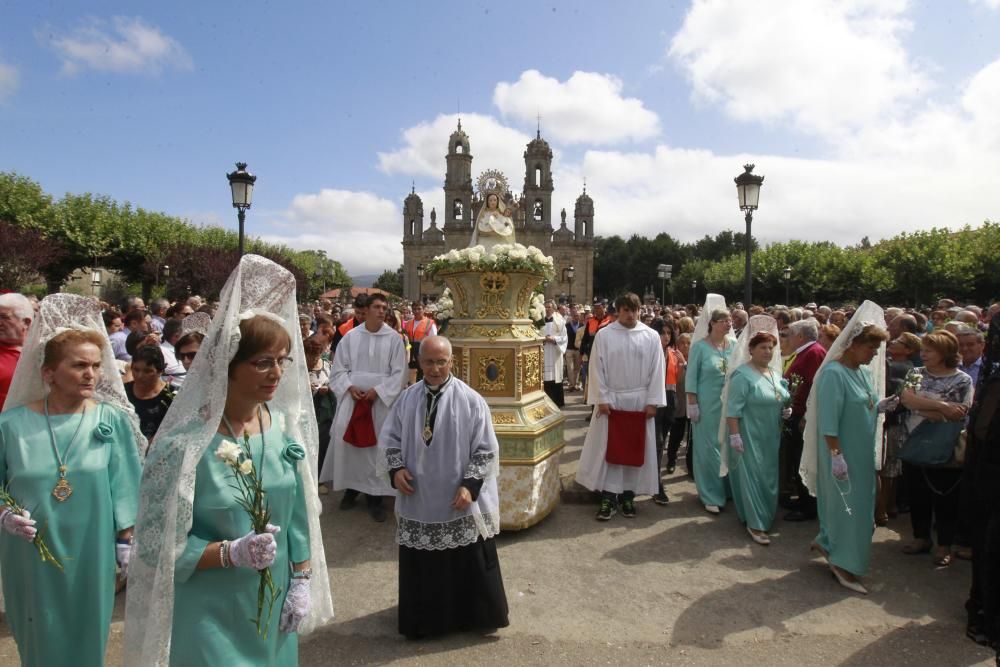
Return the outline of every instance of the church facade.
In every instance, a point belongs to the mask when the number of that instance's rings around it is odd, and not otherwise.
[[[593,297],[594,237],[594,202],[585,190],[576,198],[572,227],[568,227],[566,208],[561,209],[558,229],[553,224],[553,199],[554,187],[551,169],[553,153],[539,131],[524,151],[525,169],[523,189],[519,197],[507,192],[506,201],[510,207],[517,242],[537,247],[554,260],[555,277],[545,285],[546,297],[559,301],[590,302]],[[436,210],[432,209],[426,227],[422,199],[413,191],[405,198],[403,206],[404,296],[410,300],[435,300],[444,289],[423,275],[422,267],[437,255],[469,246],[475,220],[483,202],[473,188],[472,154],[468,135],[463,131],[459,120],[457,129],[449,138],[444,186],[446,209],[442,226],[438,226]]]

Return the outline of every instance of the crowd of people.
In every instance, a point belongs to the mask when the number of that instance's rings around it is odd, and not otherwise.
[[[362,494],[372,521],[386,521],[385,497],[394,497],[399,551],[399,632],[412,639],[460,630],[493,630],[507,625],[507,604],[493,537],[499,532],[499,448],[485,400],[453,373],[446,327],[425,304],[396,302],[377,292],[349,303],[297,304],[292,275],[261,257],[246,256],[216,301],[129,298],[117,306],[61,293],[36,301],[15,293],[0,294],[0,479],[9,495],[0,510],[0,569],[8,621],[25,664],[102,664],[115,591],[126,586],[126,664],[297,664],[297,635],[329,620],[332,609],[319,523],[320,495],[340,491],[339,509],[349,512]],[[967,635],[981,644],[1000,641],[1000,381],[1000,303],[984,308],[943,299],[932,309],[884,308],[869,301],[845,308],[730,305],[712,293],[701,306],[663,307],[629,294],[588,304],[546,302],[538,333],[544,351],[543,390],[560,409],[571,392],[593,407],[576,480],[597,494],[597,520],[637,516],[637,496],[669,506],[663,479],[676,473],[682,451],[705,512],[718,517],[731,505],[754,545],[769,546],[775,521],[817,522],[812,548],[843,587],[865,595],[874,527],[908,511],[913,538],[901,549],[907,555],[929,554],[935,567],[949,567],[955,558],[973,560]],[[232,491],[263,479],[269,504],[265,517]],[[268,571],[277,597],[273,616],[266,608],[262,571]],[[81,642],[45,641],[55,626]],[[59,568],[41,557],[40,542],[59,559]]]

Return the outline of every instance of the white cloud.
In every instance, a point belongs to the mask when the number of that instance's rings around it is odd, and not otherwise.
[[[378,153],[378,167],[384,173],[433,178],[437,183],[444,179],[446,168],[445,158],[448,148],[449,137],[456,129],[459,116],[455,114],[441,115],[430,122],[422,122],[402,132],[403,145],[395,151]],[[504,125],[491,116],[478,114],[461,114],[462,129],[469,135],[470,152],[473,157],[473,180],[482,171],[489,168],[499,169],[504,172],[510,182],[512,190],[520,190],[524,172],[523,150],[532,137]]]
[[[564,83],[533,70],[526,70],[515,83],[501,82],[494,89],[493,102],[503,115],[512,117],[523,123],[534,124],[539,113],[546,134],[555,140],[566,143],[587,143],[593,145],[613,144],[628,140],[639,141],[657,136],[661,130],[657,114],[645,108],[641,99],[622,97],[623,82],[616,77],[592,72],[576,72]]]
[[[186,69],[192,66],[190,56],[176,40],[138,18],[119,17],[113,18],[110,22],[96,19],[88,20],[69,34],[50,38],[52,47],[58,52],[63,62],[63,72],[72,75],[86,69],[124,73],[155,73],[167,67]]]
[[[1000,0],[969,0],[973,4],[978,4],[983,5],[988,8],[994,10],[1000,9]]]
[[[739,0],[695,0],[679,32],[674,37],[667,54],[690,77],[695,101],[721,105],[729,116],[741,121],[779,122],[788,119],[801,129],[836,139],[843,133],[899,114],[910,102],[926,93],[931,84],[927,76],[911,61],[901,41],[911,27],[905,16],[907,0],[804,0],[793,2],[778,0],[750,3]]]
[[[12,65],[0,62],[0,104],[11,98],[18,88],[20,80],[18,69]]]
[[[402,261],[402,223],[401,204],[380,198],[371,193],[333,189],[324,189],[317,193],[295,195],[282,220],[270,225],[271,232],[260,235],[266,241],[285,244],[296,249],[323,249],[332,258],[340,261],[351,274],[380,273],[385,269],[397,267]],[[425,220],[429,223],[429,208]]]

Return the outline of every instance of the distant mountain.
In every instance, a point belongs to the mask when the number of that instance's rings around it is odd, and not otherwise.
[[[379,276],[379,274],[363,274],[365,275],[351,276],[352,285],[356,287],[372,287],[374,282]]]

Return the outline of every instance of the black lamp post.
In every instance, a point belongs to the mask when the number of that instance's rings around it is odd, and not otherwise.
[[[752,306],[751,234],[752,212],[758,208],[760,188],[764,177],[753,175],[752,171],[755,165],[747,163],[744,167],[745,171],[734,179],[737,186],[740,210],[745,212],[746,231],[745,244],[744,308],[748,309]]]
[[[575,273],[575,268],[571,265],[563,268],[561,282],[565,283],[569,283],[569,289],[568,300],[571,304],[573,301],[572,284]]]
[[[100,291],[102,275],[101,270],[97,269],[92,269],[91,276],[92,294],[99,295]]]
[[[425,270],[424,264],[420,263],[417,267],[418,283],[417,287],[418,289],[418,298],[422,303],[426,304],[426,300],[422,291],[422,286],[423,278]]]
[[[657,274],[661,281],[661,305],[665,305],[666,301],[665,302],[666,283],[671,280],[672,274],[672,265],[666,264],[659,264],[657,267]],[[672,281],[671,284],[671,302],[673,301],[672,288]]]
[[[245,210],[251,207],[252,197],[256,176],[246,171],[247,164],[243,162],[236,162],[237,171],[227,174],[231,189],[233,207],[238,209],[239,233],[239,253],[240,259],[244,255],[245,233],[244,234]]]
[[[789,290],[789,284],[792,272],[791,266],[787,266],[783,271],[783,275],[785,283],[785,296],[786,294],[785,303],[786,306],[790,305]]]
[[[697,305],[697,280],[692,280],[691,286],[692,288],[692,303]]]

